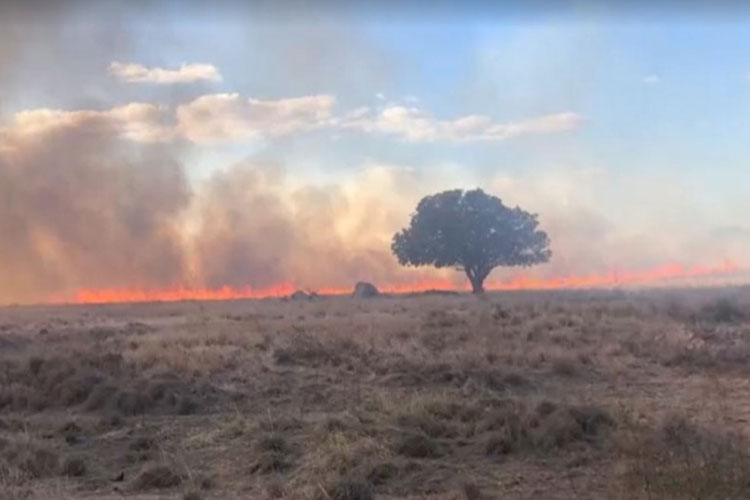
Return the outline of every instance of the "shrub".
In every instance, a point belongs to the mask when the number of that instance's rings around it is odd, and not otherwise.
[[[257,448],[261,451],[267,451],[279,453],[285,453],[288,449],[288,445],[286,440],[283,435],[277,434],[269,434],[271,435],[264,436],[259,440],[257,444]]]
[[[398,454],[412,458],[435,458],[442,455],[439,443],[436,440],[422,434],[411,434],[404,437],[396,446],[396,451]]]
[[[696,315],[696,320],[700,320],[719,323],[725,323],[740,322],[746,319],[747,313],[734,298],[723,297],[703,306]]]
[[[323,498],[330,500],[374,500],[374,490],[372,484],[364,480],[351,478],[340,478],[326,488],[326,494]]]
[[[178,474],[169,466],[161,464],[152,464],[143,468],[136,477],[133,484],[133,489],[137,491],[142,491],[154,489],[164,489],[178,486],[182,481],[182,477]]]
[[[386,483],[389,480],[399,474],[399,467],[390,462],[378,462],[371,467],[367,475],[367,480],[374,485],[378,485]]]
[[[69,477],[77,477],[84,476],[87,471],[86,462],[80,457],[69,457],[63,462],[62,469],[62,474]]]
[[[292,467],[287,458],[290,447],[285,437],[280,434],[273,433],[262,437],[256,442],[256,449],[261,453],[250,468],[251,472],[259,472],[265,474],[275,472],[282,472]]]
[[[556,448],[562,448],[574,442],[594,443],[604,431],[615,425],[614,419],[601,409],[581,406],[561,406],[545,401],[532,410],[513,400],[499,401],[499,406],[490,412],[478,423],[477,431],[489,433],[485,443],[484,452],[490,456],[505,455],[521,451],[544,451]]]

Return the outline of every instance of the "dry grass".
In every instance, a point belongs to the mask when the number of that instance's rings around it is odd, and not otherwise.
[[[292,498],[353,500],[376,498],[633,498],[739,498],[746,479],[745,423],[750,420],[750,320],[750,290],[736,289],[711,291],[520,293],[490,294],[483,299],[461,295],[432,295],[373,299],[319,298],[313,301],[260,301],[2,309],[0,318],[0,498],[108,498],[112,495],[161,498]],[[688,418],[690,424],[663,426],[669,414]]]
[[[624,479],[631,493],[647,499],[694,499],[740,499],[747,498],[750,481],[750,450],[745,438],[732,431],[695,425],[680,417],[673,417],[654,429],[634,429],[620,437],[619,448],[624,458]]]

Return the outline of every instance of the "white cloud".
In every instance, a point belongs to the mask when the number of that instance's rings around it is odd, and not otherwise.
[[[164,142],[179,138],[206,145],[225,142],[239,142],[285,135],[319,129],[324,129],[336,134],[346,131],[354,131],[395,136],[411,142],[439,142],[500,141],[523,135],[567,132],[577,128],[583,119],[578,114],[570,112],[545,115],[506,123],[497,123],[487,116],[468,115],[449,120],[439,120],[417,108],[391,104],[379,110],[364,106],[341,114],[335,113],[336,99],[330,95],[315,95],[273,100],[263,100],[243,97],[235,93],[204,95],[171,109],[153,104],[136,102],[105,110],[74,110],[34,109],[17,113],[11,126],[0,129],[3,133],[26,134],[39,133],[54,127],[74,126],[86,120],[101,120],[100,126],[112,127],[120,137],[138,142]]]
[[[166,109],[162,107],[144,103],[131,103],[124,106],[113,108],[107,113],[115,122],[118,125],[121,135],[131,140],[141,142],[161,142],[170,140],[174,137],[174,133],[173,129],[170,125],[163,123]]]
[[[23,111],[15,114],[10,126],[0,127],[0,133],[17,137],[28,137],[63,127],[71,128],[86,123],[97,122],[98,127],[111,127],[120,137],[137,142],[164,142],[181,137],[196,143],[207,144],[225,142],[251,140],[268,136],[278,136],[325,126],[332,125],[332,109],[336,100],[331,96],[323,95],[274,100],[263,100],[243,98],[236,94],[214,94],[202,96],[180,106],[173,112],[164,107],[152,104],[135,102],[105,110],[61,110],[42,108]]]
[[[131,63],[112,62],[109,67],[109,73],[126,82],[131,83],[143,83],[166,84],[189,83],[200,81],[221,81],[222,78],[217,68],[211,64],[202,63],[182,64],[178,69],[168,69],[156,67],[149,68],[139,64]]]
[[[29,137],[62,128],[73,128],[88,122],[99,121],[102,126],[110,127],[123,138],[139,142],[164,142],[172,139],[174,135],[172,127],[164,123],[166,117],[165,108],[151,104],[135,102],[105,110],[63,110],[43,108],[24,111],[16,113],[12,125],[0,129],[4,135],[11,135],[18,138]]]
[[[335,99],[329,95],[317,95],[274,100],[261,100],[241,97],[236,94],[216,94],[202,96],[177,108],[177,127],[183,136],[194,142],[205,143],[246,140],[268,135],[275,136],[316,128],[330,123]]]
[[[413,142],[424,142],[447,141],[455,142],[468,141],[500,141],[521,135],[563,132],[576,129],[583,119],[580,115],[570,112],[557,113],[513,122],[495,123],[491,118],[481,115],[469,115],[450,120],[439,120],[417,108],[391,105],[374,114],[361,109],[342,120],[340,125],[344,128],[356,129],[369,133],[379,133],[396,135]]]
[[[642,78],[642,82],[648,85],[654,85],[659,84],[661,81],[661,77],[655,74],[648,74],[650,75],[646,75]]]

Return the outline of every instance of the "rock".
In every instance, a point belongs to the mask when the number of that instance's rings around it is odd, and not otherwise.
[[[293,301],[304,301],[309,300],[311,299],[311,295],[310,295],[304,291],[300,290],[297,290],[289,296],[289,299]]]
[[[367,282],[359,282],[355,284],[355,288],[352,294],[352,297],[361,298],[371,298],[376,297],[380,295],[380,293],[376,287],[372,284]]]

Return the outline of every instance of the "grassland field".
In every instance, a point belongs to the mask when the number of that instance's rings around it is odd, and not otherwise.
[[[708,289],[621,291],[500,292],[482,295],[432,294],[372,298],[320,297],[313,300],[261,300],[72,306],[7,307],[0,309],[0,499],[290,499],[331,500],[410,499],[750,499],[750,287]]]

